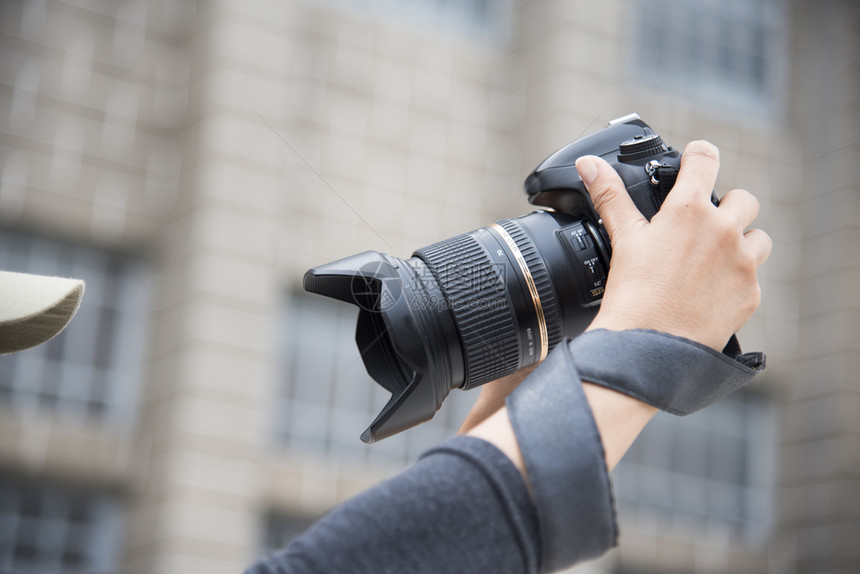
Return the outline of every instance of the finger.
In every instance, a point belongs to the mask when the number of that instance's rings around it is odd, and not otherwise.
[[[688,143],[681,158],[680,170],[675,185],[668,198],[680,196],[685,200],[691,196],[701,201],[710,201],[710,197],[715,184],[719,167],[719,151],[714,145],[706,141],[700,140]]]
[[[739,231],[742,231],[749,227],[758,215],[759,211],[759,202],[752,194],[745,190],[739,189],[734,189],[730,191],[721,199],[719,208],[733,214],[738,220]]]
[[[610,165],[602,159],[595,156],[583,156],[576,161],[576,168],[588,191],[596,210],[602,219],[611,241],[627,226],[648,222],[632,201],[620,177]]]
[[[756,255],[757,266],[761,266],[766,261],[772,250],[772,241],[768,234],[758,228],[747,231],[744,235],[745,240]]]

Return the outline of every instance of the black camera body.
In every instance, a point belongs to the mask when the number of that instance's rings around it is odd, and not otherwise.
[[[569,232],[571,253],[583,272],[580,303],[584,306],[600,303],[611,256],[610,240],[575,166],[576,159],[586,155],[598,156],[606,160],[620,176],[635,205],[649,221],[659,209],[674,181],[680,166],[681,153],[664,143],[661,138],[635,113],[611,121],[604,129],[565,146],[547,158],[526,178],[524,186],[529,202],[534,205],[551,208],[555,213],[567,214],[581,221],[589,233],[585,234],[575,226]],[[598,261],[592,264],[594,255],[598,256]]]
[[[540,361],[564,338],[579,335],[592,320],[604,292],[611,254],[611,244],[574,165],[577,158],[588,154],[603,157],[617,170],[637,208],[649,219],[658,211],[677,175],[682,154],[667,145],[637,114],[613,120],[605,129],[566,145],[541,163],[524,181],[529,203],[548,208],[514,219],[508,219],[419,249],[405,260],[371,250],[309,270],[304,277],[304,289],[359,306],[356,341],[369,375],[393,395],[361,437],[364,442],[374,442],[432,418],[451,388],[471,389]]]
[[[551,208],[555,211],[594,221],[599,219],[575,167],[575,161],[586,154],[602,157],[617,171],[635,204],[648,220],[657,212],[665,196],[660,196],[656,172],[659,167],[679,169],[681,153],[663,143],[662,138],[634,113],[612,121],[602,130],[578,140],[562,148],[543,161],[525,180],[525,191],[531,204]]]

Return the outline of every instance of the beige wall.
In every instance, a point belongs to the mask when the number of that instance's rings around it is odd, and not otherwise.
[[[0,170],[0,225],[144,255],[154,276],[144,385],[138,418],[121,434],[92,422],[62,423],[47,414],[26,418],[8,409],[0,413],[0,465],[38,477],[72,477],[120,489],[128,505],[123,572],[236,572],[258,552],[262,515],[274,508],[312,517],[387,474],[284,456],[272,443],[271,404],[277,382],[277,329],[286,296],[306,268],[369,248],[405,257],[415,248],[528,210],[520,183],[533,166],[556,148],[620,115],[636,110],[675,146],[703,136],[720,146],[722,166],[717,192],[744,186],[761,199],[761,224],[774,238],[774,253],[761,272],[764,304],[740,336],[746,348],[767,350],[770,368],[757,386],[779,406],[775,534],[761,545],[703,536],[668,535],[622,522],[622,547],[582,571],[609,572],[619,564],[631,571],[726,572],[846,572],[857,566],[858,500],[858,276],[857,10],[848,2],[788,4],[783,68],[787,87],[772,118],[756,118],[708,108],[631,80],[633,1],[514,3],[510,35],[481,40],[391,14],[358,11],[333,2],[29,2],[6,3],[0,12]],[[33,434],[53,437],[40,464],[32,465]],[[70,448],[81,452],[71,463],[62,455]]]

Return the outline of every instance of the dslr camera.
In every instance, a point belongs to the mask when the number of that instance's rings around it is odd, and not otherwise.
[[[604,293],[611,253],[609,237],[574,166],[578,157],[591,154],[606,159],[620,175],[633,202],[648,220],[657,212],[676,178],[682,153],[669,146],[635,113],[611,121],[606,128],[566,145],[543,161],[524,181],[529,203],[544,208],[518,218],[500,220],[490,225],[416,250],[408,260],[371,250],[308,270],[302,282],[305,290],[359,306],[355,339],[368,374],[391,394],[390,400],[360,438],[370,444],[431,419],[452,388],[471,389],[541,361],[560,341],[583,332],[594,316]]]

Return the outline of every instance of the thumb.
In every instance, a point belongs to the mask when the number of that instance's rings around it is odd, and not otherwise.
[[[646,223],[648,222],[632,201],[619,175],[605,160],[595,156],[584,156],[577,159],[576,166],[578,172],[589,193],[595,208],[602,219],[604,226],[609,234],[610,240],[614,240],[628,226]]]

